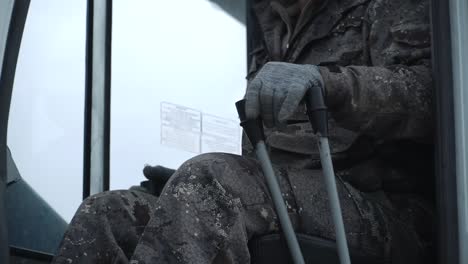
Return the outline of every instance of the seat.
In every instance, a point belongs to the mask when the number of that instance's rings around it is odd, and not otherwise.
[[[272,234],[252,239],[249,243],[249,248],[251,256],[251,263],[256,264],[293,264],[286,242],[280,234]],[[335,242],[321,238],[303,234],[297,234],[298,239],[306,264],[340,264]],[[354,264],[377,264],[384,263],[383,259],[375,257],[366,256],[361,252],[351,249],[351,262]]]

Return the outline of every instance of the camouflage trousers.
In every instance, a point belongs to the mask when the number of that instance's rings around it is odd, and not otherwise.
[[[159,263],[250,263],[248,244],[249,238],[279,231],[278,224],[270,195],[259,166],[255,160],[229,154],[213,153],[198,156],[184,163],[169,180],[160,197],[137,191],[110,191],[87,198],[81,205],[69,226],[53,263]],[[385,196],[363,194],[338,178],[338,186],[349,246],[371,255],[380,256],[394,263],[415,263],[407,260],[418,260],[423,250],[423,242],[414,225],[418,220],[411,216],[418,206],[396,210]],[[310,170],[290,170],[275,168],[290,215],[296,231],[334,240],[335,236],[322,176],[319,172]]]

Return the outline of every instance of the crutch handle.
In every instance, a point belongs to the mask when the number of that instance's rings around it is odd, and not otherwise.
[[[328,117],[327,108],[324,101],[324,96],[323,89],[318,86],[312,86],[308,91],[305,98],[307,109],[307,114],[311,123],[314,133],[318,134],[323,137],[328,137]]]
[[[264,141],[265,136],[264,135],[263,125],[261,121],[262,120],[258,118],[256,119],[248,120],[246,115],[245,108],[245,99],[239,101],[235,104],[236,106],[240,121],[240,123],[253,147],[255,147],[259,141]]]

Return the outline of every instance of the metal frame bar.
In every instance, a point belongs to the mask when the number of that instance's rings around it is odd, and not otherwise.
[[[446,264],[459,264],[459,250],[458,221],[456,188],[456,167],[457,163],[456,158],[454,106],[454,96],[452,70],[452,52],[450,14],[450,10],[449,1],[432,0],[432,13],[433,73],[435,89],[434,91],[436,123],[436,182],[438,230],[438,262]]]
[[[456,186],[458,221],[458,250],[460,263],[468,263],[468,153],[468,121],[466,118],[468,111],[467,103],[468,99],[468,52],[466,48],[468,41],[468,33],[465,28],[468,23],[468,2],[465,0],[450,0],[450,7],[451,42],[452,46],[452,73],[453,83],[455,131],[456,165]]]
[[[0,21],[0,56],[1,62],[0,89],[0,263],[8,263],[9,256],[8,241],[6,223],[6,212],[4,204],[5,199],[5,183],[7,175],[7,132],[11,98],[17,63],[23,31],[29,7],[30,0],[12,0],[10,1],[0,1],[1,14]]]
[[[111,72],[111,51],[112,17],[112,0],[88,0],[86,42],[85,103],[84,144],[83,189],[83,199],[89,196],[109,189],[109,177],[110,169],[109,165],[110,151],[110,126]]]

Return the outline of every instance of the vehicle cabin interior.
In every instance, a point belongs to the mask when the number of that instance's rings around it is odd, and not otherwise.
[[[448,264],[468,264],[468,172],[466,168],[468,164],[468,106],[464,101],[468,100],[468,43],[468,2],[461,0],[431,1],[431,5],[433,77],[434,81],[436,148],[434,155],[436,164],[431,164],[435,172],[437,236],[437,257],[433,263]],[[67,226],[67,222],[23,179],[7,143],[7,135],[10,109],[17,65],[25,24],[28,19],[28,10],[32,0],[7,0],[0,2],[0,87],[0,263],[50,263]],[[109,190],[110,152],[111,51],[113,19],[112,0],[97,1],[88,0],[86,22],[85,99],[84,107],[83,188],[83,198],[93,194]],[[293,263],[283,235],[273,234],[253,239],[249,245],[252,263]],[[335,242],[304,234],[296,234],[307,264],[340,263]],[[250,7],[253,1],[209,0],[246,26],[246,62],[250,61],[253,47],[254,36],[258,33]],[[356,251],[350,248],[351,263],[359,264],[378,263],[363,252]]]

